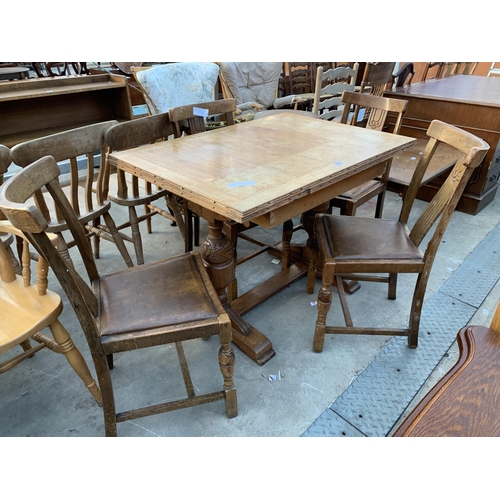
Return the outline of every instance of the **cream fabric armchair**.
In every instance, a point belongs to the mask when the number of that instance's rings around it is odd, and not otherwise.
[[[224,98],[235,98],[238,110],[242,113],[249,112],[258,113],[259,118],[267,110],[276,110],[287,105],[295,105],[299,100],[298,96],[291,96],[278,97],[278,86],[283,64],[282,62],[219,62],[220,71],[219,78]]]
[[[150,113],[153,115],[167,112],[171,108],[183,105],[200,103],[215,100],[214,90],[217,83],[219,68],[218,64],[207,62],[183,62],[154,66],[146,69],[138,68],[134,71],[135,77],[142,91]]]

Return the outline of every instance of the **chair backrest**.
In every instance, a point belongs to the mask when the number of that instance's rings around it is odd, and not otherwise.
[[[284,62],[284,83],[285,93],[288,95],[294,95],[314,92],[315,84],[315,71],[316,69],[313,62]]]
[[[433,155],[439,143],[443,142],[457,149],[460,155],[455,165],[439,190],[420,215],[410,231],[410,237],[417,247],[437,221],[434,232],[427,245],[426,254],[426,265],[431,265],[444,232],[467,183],[474,169],[480,165],[490,146],[483,140],[461,129],[437,120],[433,120],[428,129],[427,134],[430,138],[427,145],[420,158],[407,191],[404,198],[399,220],[404,223],[408,223],[409,216],[417,193],[421,185],[422,178]]]
[[[106,130],[105,135],[105,141],[109,148],[109,152],[123,150],[164,140],[168,140],[168,138],[175,135],[175,131],[174,126],[169,119],[168,113],[163,113],[116,124]],[[126,174],[123,170],[117,168],[117,193],[119,197],[124,199],[128,197],[129,190],[134,198],[139,198],[141,183],[148,194],[152,194],[152,186],[149,182],[142,180],[135,176]],[[108,164],[106,169],[110,171]]]
[[[108,190],[109,174],[106,168],[98,168],[97,173],[97,178],[94,183],[96,170],[95,153],[100,152],[101,165],[105,164],[104,159],[106,155],[107,145],[105,141],[105,132],[118,121],[114,120],[105,122],[86,126],[32,140],[18,144],[11,149],[11,158],[14,163],[23,168],[44,156],[51,155],[58,163],[69,159],[69,174],[70,180],[69,199],[72,207],[78,215],[91,213],[105,204]],[[47,218],[51,217],[43,196],[37,194],[34,200]],[[83,180],[85,194],[82,198],[79,187]],[[56,213],[59,220],[59,215],[56,204]]]
[[[182,124],[186,123],[186,133],[191,134],[207,131],[207,126],[206,117],[211,116],[221,117],[225,125],[234,125],[234,113],[237,109],[235,99],[223,99],[204,103],[184,105],[169,109],[169,117],[175,128],[175,136],[179,138],[182,134]]]
[[[406,85],[410,85],[415,74],[414,64],[410,62],[406,62],[394,75],[394,84],[395,88],[400,88]]]
[[[315,85],[315,89],[313,109],[313,114],[318,114],[321,119],[329,120],[342,115],[342,105],[341,96],[344,91],[354,91],[359,66],[356,62],[353,67],[340,67],[324,70],[323,66],[318,66]]]
[[[423,74],[422,80],[426,81],[434,78],[438,79],[460,74],[465,75],[469,75],[473,74],[478,64],[477,62],[429,62],[425,67]]]
[[[0,189],[0,207],[14,227],[21,231],[43,259],[49,264],[73,306],[86,336],[91,352],[98,352],[99,346],[96,321],[98,310],[98,300],[87,283],[93,283],[99,278],[90,243],[85,234],[84,228],[61,188],[59,183],[60,169],[53,157],[46,156],[37,160],[12,176]],[[46,187],[47,196],[52,198],[74,239],[76,247],[79,251],[81,261],[85,267],[88,277],[88,282],[84,280],[58,251],[45,231],[50,232],[53,225],[36,206],[25,202]]]
[[[394,126],[393,133],[398,134],[402,124],[402,118],[407,106],[408,101],[399,99],[387,98],[369,94],[362,94],[357,92],[345,91],[342,95],[341,100],[344,105],[343,111],[341,119],[341,123],[353,125],[357,123],[360,109],[365,108],[371,108],[370,114],[367,118],[365,128],[382,131],[389,113],[396,115],[396,120]]]
[[[195,104],[214,100],[214,94],[219,72],[219,66],[213,63],[205,62],[187,62],[185,63],[172,63],[150,67],[141,71],[135,71],[134,74],[143,94],[151,114],[167,113],[169,108],[187,104]]]
[[[220,68],[219,79],[224,98],[234,98],[237,105],[254,102],[260,104],[266,109],[270,108],[273,104],[277,96],[277,91],[282,68],[282,62],[218,62]]]
[[[389,90],[392,85],[393,79],[393,73],[396,62],[367,62],[365,68],[362,79],[361,84],[360,92],[364,92],[368,86],[372,95],[382,95],[383,91]]]

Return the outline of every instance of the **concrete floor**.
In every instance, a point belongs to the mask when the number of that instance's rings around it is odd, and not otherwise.
[[[238,395],[239,415],[231,420],[226,417],[222,401],[118,424],[118,435],[122,437],[200,436],[300,437],[327,407],[333,403],[385,347],[391,337],[327,336],[324,353],[312,353],[312,337],[316,318],[315,295],[306,295],[304,277],[244,316],[270,338],[277,355],[263,366],[257,365],[235,347],[236,357],[235,381]],[[0,377],[0,436],[104,436],[102,412],[64,358],[47,350],[43,350]],[[165,346],[115,355],[115,367],[112,372],[118,410],[181,396],[183,392],[174,346]],[[476,216],[455,212],[438,252],[429,282],[426,300],[437,290],[500,221],[499,197]],[[388,321],[397,325],[406,323],[414,281],[410,276],[401,276],[398,283],[398,300],[387,301],[385,290],[380,284],[366,284],[350,298],[354,316],[357,312],[381,323]],[[185,347],[196,389],[205,392],[219,389],[222,383],[217,363],[218,341],[213,337],[210,341],[193,341]],[[183,252],[183,243],[177,228],[161,217],[154,217],[152,235],[142,230],[146,262]],[[272,256],[265,254],[237,269],[241,293],[279,269]],[[60,318],[94,372],[88,347],[72,309],[68,303]],[[124,267],[115,246],[103,241],[98,266],[102,274]],[[496,286],[470,323],[488,324],[500,295],[500,287]],[[454,345],[434,371],[416,399],[422,396],[452,365],[457,356]],[[385,217],[396,217],[401,205],[401,199],[394,193],[387,193]],[[257,228],[252,231],[271,242],[280,241],[280,227],[270,231]],[[335,296],[329,318],[341,320],[340,308]],[[372,216],[375,204],[370,201],[358,213]],[[53,279],[48,283],[51,289],[62,294],[59,284]],[[124,217],[114,206],[112,212],[118,224]],[[415,213],[422,209],[426,202],[416,201]],[[238,247],[242,256],[248,247],[242,242]],[[294,241],[304,240],[305,234],[296,233]],[[202,222],[202,237],[207,227]]]

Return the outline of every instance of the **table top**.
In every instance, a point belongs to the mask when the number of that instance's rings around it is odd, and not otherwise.
[[[416,139],[317,119],[293,113],[281,113],[276,115],[173,140],[112,153],[109,158],[111,165],[133,173],[197,204],[224,218],[239,222],[247,222],[298,201],[313,193],[365,170],[410,147]],[[297,214],[304,212],[304,207],[297,206]],[[283,221],[276,219],[269,227]]]
[[[424,98],[474,103],[480,105],[486,105],[500,107],[500,78],[471,75],[455,75],[450,77],[438,79],[433,79],[426,82],[421,82],[406,86],[394,91],[385,92],[384,95],[389,97],[392,94],[421,97]]]

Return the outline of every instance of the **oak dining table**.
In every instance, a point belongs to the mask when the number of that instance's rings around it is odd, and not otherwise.
[[[208,223],[208,234],[201,246],[200,253],[220,298],[233,323],[233,341],[243,352],[261,366],[275,355],[270,338],[244,320],[243,315],[275,293],[307,273],[308,247],[313,243],[313,226],[315,213],[327,211],[332,198],[381,174],[386,160],[411,147],[416,139],[322,120],[291,112],[278,114],[169,141],[160,142],[110,154],[108,158],[111,165],[142,178],[187,200]],[[307,244],[302,247],[300,257],[295,248],[292,260],[284,258],[280,272],[237,298],[228,298],[227,289],[235,274],[234,246],[223,230],[224,223],[230,221],[247,225],[253,223],[268,229],[287,222],[301,214],[304,227],[309,236]]]

